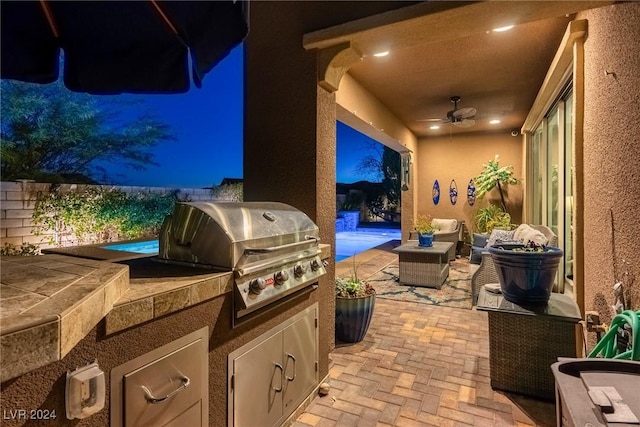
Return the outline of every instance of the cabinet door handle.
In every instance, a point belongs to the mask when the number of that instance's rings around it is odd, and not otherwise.
[[[280,369],[280,385],[281,386],[277,387],[272,386],[272,389],[276,392],[282,392],[283,388],[283,382],[282,378],[284,375],[284,369],[282,365],[276,362],[274,362],[275,367],[279,369]]]
[[[285,378],[289,381],[294,381],[296,377],[296,360],[293,354],[287,353],[287,362],[290,358],[293,362],[293,376],[291,377],[285,375]]]
[[[158,398],[154,397],[150,390],[145,386],[141,386],[145,394],[145,398],[148,402],[152,404],[156,404],[161,403],[169,399],[175,395],[179,392],[187,388],[190,384],[190,379],[184,375],[181,379],[181,385],[175,390],[163,397]]]

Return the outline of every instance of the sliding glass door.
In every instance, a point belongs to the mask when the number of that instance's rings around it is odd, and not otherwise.
[[[530,154],[532,158],[530,177],[533,183],[532,188],[532,219],[534,223],[547,225],[558,237],[557,246],[561,248],[565,253],[564,261],[560,265],[556,288],[556,292],[565,292],[565,285],[568,285],[567,291],[572,293],[573,267],[573,187],[573,92],[569,85],[532,133],[532,144]]]

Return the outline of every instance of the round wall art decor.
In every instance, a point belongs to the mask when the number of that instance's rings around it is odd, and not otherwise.
[[[469,205],[469,206],[473,206],[475,204],[476,194],[475,196],[476,190],[473,178],[472,180],[471,178],[470,180],[467,187],[467,201]]]
[[[432,192],[432,197],[434,205],[438,205],[440,198],[440,188],[438,180],[436,179],[433,185]]]
[[[452,205],[456,205],[458,196],[458,192],[457,187],[455,180],[452,180],[450,184],[449,191],[450,200]]]

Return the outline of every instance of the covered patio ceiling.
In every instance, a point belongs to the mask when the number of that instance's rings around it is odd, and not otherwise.
[[[370,92],[409,128],[418,138],[463,133],[520,130],[542,84],[569,22],[577,11],[608,5],[612,1],[497,1],[475,2],[442,1],[422,3],[307,34],[304,39],[305,48],[323,49],[347,42],[360,56],[360,60],[349,67],[349,74]],[[439,130],[429,129],[437,122],[424,119],[446,119],[448,111],[453,110],[452,96],[461,96],[458,108],[472,107],[476,109],[475,124],[468,128],[441,122]],[[513,24],[512,29],[500,33],[491,30]],[[387,56],[377,57],[373,54],[389,51]],[[500,119],[500,124],[489,124],[492,119]]]

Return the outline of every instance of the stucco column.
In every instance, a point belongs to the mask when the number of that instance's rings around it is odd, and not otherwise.
[[[298,8],[295,4],[279,3],[275,8],[267,2],[252,3],[251,16],[251,31],[245,43],[245,105],[244,128],[244,201],[268,200],[287,203],[305,212],[320,228],[321,243],[335,244],[335,219],[336,129],[335,96],[318,86],[316,71],[316,51],[305,51],[302,45],[303,32],[290,9]],[[333,255],[326,274],[312,298],[320,301],[320,379],[328,373],[328,355],[334,346],[334,313],[335,301],[333,284],[334,270]]]

